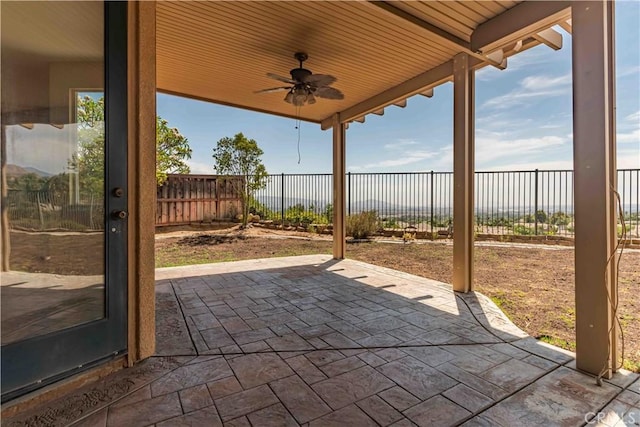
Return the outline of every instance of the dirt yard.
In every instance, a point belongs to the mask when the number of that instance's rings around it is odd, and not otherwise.
[[[575,333],[573,249],[569,247],[526,246],[482,246],[475,248],[475,277],[477,290],[492,298],[516,324],[531,335],[568,349],[575,349]],[[156,238],[156,266],[160,267],[272,257],[325,253],[331,253],[331,237],[305,233],[286,232],[287,236],[278,231],[255,228],[240,232],[236,229],[205,232],[186,231],[158,234]],[[102,266],[98,248],[100,235],[68,236],[34,235],[21,233],[12,237],[12,269],[63,274],[101,274]],[[400,241],[395,243],[356,243],[347,245],[347,257],[450,283],[452,274],[452,245],[446,243],[404,244]],[[620,303],[618,316],[624,330],[626,367],[640,372],[640,250],[624,252],[620,263],[619,288]]]

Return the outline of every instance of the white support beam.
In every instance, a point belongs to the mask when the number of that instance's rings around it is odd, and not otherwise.
[[[616,200],[612,189],[616,188],[615,92],[614,23],[614,3],[606,0],[573,2],[572,7],[573,36],[572,41],[573,112],[574,205],[575,219],[575,293],[576,315],[576,363],[579,370],[609,378],[616,369],[617,359],[617,339],[615,315],[612,305],[616,305],[616,255],[607,263],[615,248],[617,219]]]
[[[340,117],[343,122],[347,122],[380,109],[380,108],[394,103],[401,99],[409,97],[451,80],[453,65],[453,61],[448,61],[400,84],[384,91],[345,110],[340,113]],[[322,121],[321,126],[322,130],[327,130],[333,126],[333,116]]]
[[[522,40],[533,34],[539,33],[557,23],[570,17],[571,1],[525,1],[509,9],[501,14],[478,26],[471,36],[471,50],[475,52],[484,52],[491,51],[518,40]]]
[[[563,40],[562,35],[553,29],[549,28],[531,36],[534,37],[533,38],[542,43],[555,50],[560,50],[563,45]]]
[[[345,148],[346,146],[346,127],[339,114],[335,114],[332,118],[333,128],[333,259],[344,259],[346,251],[346,205],[345,184],[346,162]]]
[[[471,66],[469,55],[462,53],[455,56],[453,64],[454,84],[454,110],[453,123],[454,137],[453,160],[454,179],[453,222],[453,290],[459,292],[468,292],[473,290],[473,256],[474,234],[474,153],[475,149],[474,138],[474,78],[475,72]]]

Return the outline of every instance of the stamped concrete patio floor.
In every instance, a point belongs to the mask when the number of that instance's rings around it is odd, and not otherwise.
[[[465,425],[470,426],[583,425],[600,413],[608,415],[599,424],[604,425],[640,420],[640,381],[637,375],[623,371],[597,387],[595,379],[576,371],[572,353],[535,341],[510,323],[489,299],[479,294],[455,295],[449,285],[352,260],[334,261],[328,256],[305,256],[161,269],[157,270],[157,355],[129,369],[122,370],[94,384],[4,424],[108,426],[299,426],[413,426]]]

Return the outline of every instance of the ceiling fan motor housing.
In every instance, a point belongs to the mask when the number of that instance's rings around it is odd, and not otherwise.
[[[312,73],[311,71],[303,68],[295,68],[290,71],[290,73],[293,79],[298,82],[304,82],[306,78],[313,74]]]

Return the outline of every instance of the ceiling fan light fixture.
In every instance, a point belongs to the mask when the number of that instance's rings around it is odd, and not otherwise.
[[[285,102],[292,104],[293,102],[294,96],[292,91],[289,91],[286,95],[284,99]]]
[[[316,100],[312,92],[310,91],[307,96],[307,103],[310,104],[315,104],[316,102]]]
[[[302,96],[294,95],[293,100],[293,105],[299,107],[304,106],[304,105],[306,101],[306,96]]]
[[[297,106],[302,106],[307,102],[308,96],[307,89],[301,86],[298,86],[294,88],[293,93],[293,104]]]

